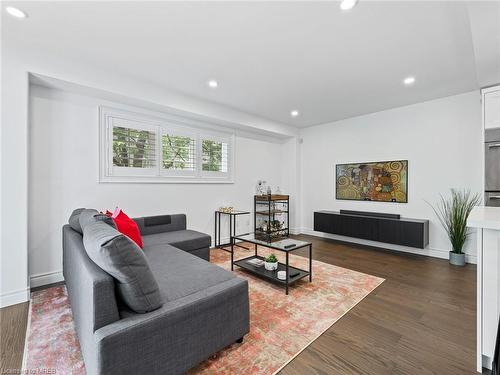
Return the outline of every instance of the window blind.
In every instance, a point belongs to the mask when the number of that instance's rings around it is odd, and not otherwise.
[[[207,130],[188,125],[189,119],[183,118],[177,118],[165,119],[135,112],[105,107],[100,107],[100,182],[107,182],[174,183],[183,182],[232,183],[234,164],[233,160],[234,144],[234,135],[217,131]]]
[[[153,131],[149,131],[131,127],[113,126],[112,132],[113,136],[113,165],[119,167],[144,168],[154,168],[156,165],[156,133]]]
[[[220,141],[216,141],[207,139],[203,139],[202,144],[202,171],[228,173],[228,158],[229,154],[228,149],[228,143]]]
[[[162,150],[163,154],[162,167],[168,170],[193,171],[195,170],[196,158],[195,160],[196,151],[194,138],[187,136],[178,136],[170,134],[164,134],[162,137]]]

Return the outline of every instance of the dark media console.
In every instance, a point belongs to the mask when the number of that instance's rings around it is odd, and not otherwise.
[[[429,220],[425,220],[405,218],[400,218],[401,215],[380,213],[355,211],[341,210],[340,212],[330,211],[320,211],[314,212],[314,230],[316,231],[362,239],[398,245],[420,248],[424,248],[428,245],[429,239]]]
[[[374,212],[357,211],[349,210],[340,210],[340,214],[344,215],[348,215],[376,217],[386,218],[397,219],[399,220],[401,217],[401,215],[397,214],[382,213]]]

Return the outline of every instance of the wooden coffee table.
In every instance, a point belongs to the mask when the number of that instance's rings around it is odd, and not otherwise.
[[[240,235],[231,237],[231,270],[233,270],[235,265],[257,276],[274,283],[284,286],[286,294],[288,295],[289,284],[290,285],[305,277],[309,276],[309,281],[312,282],[312,243],[288,238],[279,241],[269,242],[256,239],[254,233]],[[269,271],[265,269],[264,265],[260,266],[256,266],[248,262],[249,260],[256,259],[264,260],[265,258],[258,255],[258,245],[275,250],[280,251],[285,253],[286,259],[286,263],[278,263],[278,269],[274,271]],[[305,270],[295,267],[289,266],[289,254],[305,247],[309,247],[309,270]],[[254,244],[255,248],[255,252],[252,256],[237,260],[234,260],[234,248],[236,240],[242,241]],[[285,280],[278,279],[277,272],[282,270],[286,271],[287,276]],[[295,245],[292,247],[286,247],[289,245]]]

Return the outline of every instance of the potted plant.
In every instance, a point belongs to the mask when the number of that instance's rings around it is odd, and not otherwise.
[[[271,254],[265,258],[265,269],[269,271],[272,271],[277,270],[278,266],[278,261],[277,257],[273,254]]]
[[[463,247],[469,234],[467,227],[467,219],[473,207],[480,203],[482,197],[477,193],[472,195],[470,190],[463,190],[451,189],[451,196],[446,198],[440,195],[440,200],[435,207],[431,206],[447,233],[453,249],[449,252],[449,260],[451,264],[461,266],[465,265],[465,255],[463,252]]]

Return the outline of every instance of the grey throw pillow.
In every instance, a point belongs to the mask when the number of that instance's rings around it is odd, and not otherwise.
[[[80,227],[79,219],[81,212],[86,209],[84,208],[76,208],[72,213],[68,221],[68,222],[72,229],[80,233],[81,234],[83,234],[83,231],[81,225]]]
[[[80,212],[79,219],[79,224],[82,229],[82,233],[86,225],[90,224],[96,221],[102,221],[116,229],[116,226],[112,218],[104,214],[100,213],[94,209],[84,209]]]
[[[163,302],[158,285],[150,269],[147,259],[142,250],[131,240],[113,228],[101,221],[94,221],[83,226],[83,242],[88,255],[98,266],[115,278],[117,287],[117,291],[122,300],[129,308],[138,313],[145,313],[156,309],[162,306]]]

